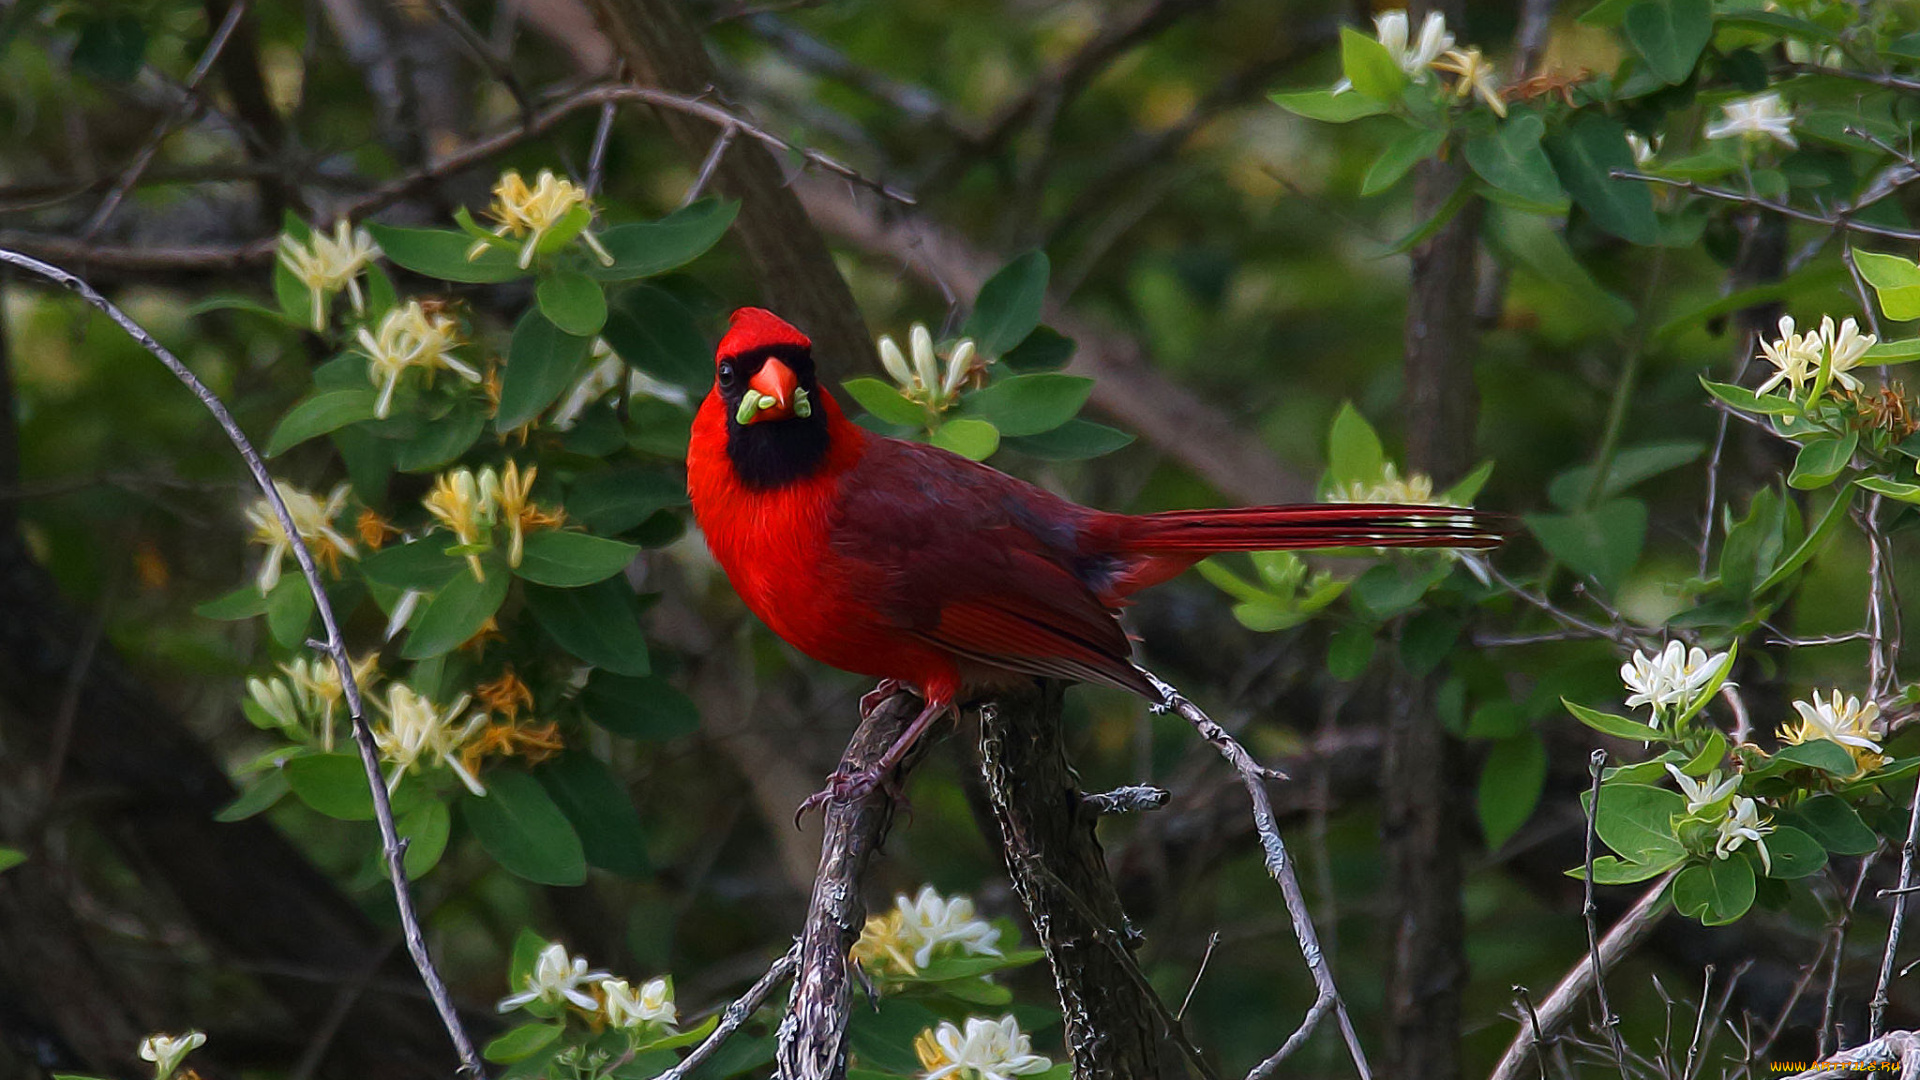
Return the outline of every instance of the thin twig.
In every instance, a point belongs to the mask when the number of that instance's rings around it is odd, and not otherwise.
[[[1624,1076],[1626,1064],[1626,1052],[1618,1029],[1619,1019],[1612,1009],[1605,988],[1605,972],[1601,963],[1597,922],[1597,908],[1594,898],[1594,861],[1602,774],[1608,757],[1606,749],[1595,749],[1589,757],[1589,770],[1592,778],[1590,801],[1588,806],[1585,837],[1583,918],[1586,926],[1590,962],[1595,970],[1594,988],[1602,1015],[1601,1023],[1606,1033],[1617,1065]]]
[[[1214,931],[1209,936],[1208,942],[1193,979],[1179,1009],[1174,1013],[1174,1021],[1177,1023],[1182,1020],[1205,973],[1215,949],[1220,941],[1220,932]]]
[[[1766,210],[1797,220],[1860,233],[1894,239],[1920,240],[1920,231],[1891,228],[1853,220],[1843,210],[1837,214],[1821,214],[1757,196],[1703,185],[1693,180],[1660,176],[1627,169],[1612,169],[1610,178],[1642,181],[1677,188],[1688,193]]]
[[[682,198],[681,207],[689,206],[696,200],[712,178],[728,148],[736,136],[738,130],[730,125],[723,128],[712,145],[694,181]]]
[[[196,100],[195,93],[217,59],[248,7],[246,0],[235,0],[218,26],[185,83],[183,96],[162,118],[147,141],[80,231],[81,242],[90,241],[111,216],[135,185],[174,128]]]
[[[284,531],[314,600],[326,635],[323,642],[311,643],[331,657],[339,674],[354,733],[370,789],[390,879],[407,947],[459,1056],[462,1071],[477,1078],[485,1075],[481,1061],[459,1018],[448,991],[428,951],[403,864],[405,846],[399,837],[371,728],[367,725],[360,688],[316,563],[262,459],[223,403],[188,367],[141,326],[82,279],[64,269],[0,247],[0,260],[63,286],[106,315],[163,364],[194,393],[234,444]]]
[[[1908,897],[1908,889],[1914,885],[1913,875],[1916,847],[1920,845],[1920,794],[1916,794],[1911,806],[1907,833],[1901,847],[1900,868],[1894,902],[1875,994],[1871,1001],[1869,1020],[1869,1039],[1878,1038],[1884,1030],[1884,1021]]]
[[[1526,986],[1517,984],[1511,988],[1518,1002],[1525,1013],[1531,1030],[1538,1031],[1540,1027],[1538,1018]],[[1547,1069],[1542,1046],[1543,1040],[1535,1039],[1533,1043],[1534,1054],[1540,1073],[1541,1080],[1547,1080]]]
[[[1910,1031],[1894,1031],[1874,1038],[1862,1045],[1825,1058],[1808,1070],[1794,1074],[1784,1080],[1824,1080],[1846,1072],[1865,1072],[1870,1065],[1898,1065],[1895,1076],[1912,1077],[1920,1067],[1920,1037]]]
[[[523,125],[531,125],[536,115],[534,103],[513,71],[509,60],[495,51],[491,43],[473,26],[450,0],[432,0],[434,9],[443,23],[449,27],[466,50],[488,73],[506,89],[519,107]]]
[[[1273,772],[1258,764],[1233,736],[1164,680],[1143,670],[1144,675],[1162,697],[1155,710],[1177,712],[1226,758],[1239,775],[1252,801],[1254,822],[1264,850],[1266,869],[1279,885],[1297,941],[1318,993],[1300,1025],[1275,1053],[1250,1070],[1247,1080],[1264,1080],[1302,1044],[1328,1010],[1335,1014],[1351,1058],[1362,1080],[1370,1080],[1372,1074],[1332,974],[1328,968],[1296,872],[1277,827],[1264,781]]]
[[[727,1006],[714,1030],[674,1067],[661,1074],[656,1080],[683,1080],[717,1051],[759,1008],[774,990],[794,975],[798,962],[800,947],[798,941],[736,1000]]]
[[[588,167],[584,183],[584,191],[590,197],[598,192],[603,179],[606,154],[617,109],[616,103],[608,102],[602,106],[589,155]]]
[[[1169,790],[1149,785],[1126,785],[1104,793],[1087,794],[1083,799],[1084,805],[1093,812],[1104,815],[1108,814],[1140,812],[1158,809],[1166,805],[1170,797]]]

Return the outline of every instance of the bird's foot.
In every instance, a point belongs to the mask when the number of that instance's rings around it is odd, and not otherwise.
[[[901,680],[889,678],[880,681],[874,688],[859,699],[859,714],[863,720],[868,718],[889,698],[906,686]]]
[[[892,770],[883,771],[874,767],[851,772],[841,767],[828,776],[825,788],[805,798],[796,811],[795,818],[796,827],[807,813],[832,803],[849,804],[862,801],[877,789],[884,789],[890,796],[904,804],[904,795]]]

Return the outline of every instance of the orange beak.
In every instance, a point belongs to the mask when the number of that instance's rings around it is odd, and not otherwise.
[[[796,414],[796,404],[806,401],[804,392],[799,389],[797,377],[787,365],[777,358],[768,358],[749,382],[749,391],[758,395],[750,418],[743,419],[744,423],[793,418]],[[742,412],[747,411],[744,402]]]

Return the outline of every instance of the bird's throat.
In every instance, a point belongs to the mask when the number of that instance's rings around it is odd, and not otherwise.
[[[831,442],[829,425],[821,410],[813,410],[812,416],[741,424],[732,416],[728,417],[727,451],[739,482],[747,487],[761,489],[775,488],[813,476],[826,461]]]

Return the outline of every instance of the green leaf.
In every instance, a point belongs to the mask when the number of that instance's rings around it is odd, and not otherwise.
[[[689,263],[712,247],[724,234],[739,212],[739,202],[705,198],[654,222],[619,225],[596,235],[602,246],[616,258],[612,266],[604,266],[596,259],[588,259],[585,272],[601,281],[625,281],[659,274]]]
[[[487,777],[488,794],[483,797],[463,793],[460,803],[461,815],[482,846],[505,869],[519,877],[541,884],[565,886],[584,883],[587,867],[580,839],[565,815],[538,781],[522,771],[496,770]]]
[[[714,362],[711,348],[692,316],[672,293],[653,285],[637,284],[619,292],[607,317],[603,336],[621,358],[644,373],[686,389],[695,401],[706,394],[714,379]]]
[[[1705,452],[1705,444],[1693,441],[1648,444],[1620,449],[1613,457],[1601,494],[1601,498],[1611,498],[1645,480],[1692,462]],[[1563,472],[1550,483],[1547,496],[1555,505],[1564,509],[1575,509],[1587,498],[1593,487],[1594,465],[1583,465]]]
[[[266,772],[230,803],[214,814],[214,820],[224,823],[245,820],[269,809],[289,792],[290,785],[283,770],[276,768]]]
[[[1401,661],[1411,675],[1424,676],[1437,669],[1451,652],[1464,625],[1462,617],[1450,611],[1429,608],[1410,617],[1402,627],[1400,646]]]
[[[266,614],[269,631],[274,641],[284,648],[295,649],[302,647],[307,639],[307,630],[317,607],[305,578],[296,568],[285,573],[267,597]]]
[[[1861,275],[1874,289],[1884,315],[1890,320],[1909,321],[1920,317],[1920,265],[1899,256],[1855,249],[1852,253],[1853,263]]]
[[[1894,480],[1877,476],[1861,476],[1852,480],[1855,485],[1869,491],[1908,503],[1920,503],[1920,484]]]
[[[329,433],[350,424],[374,419],[378,396],[372,387],[362,389],[335,390],[316,393],[295,404],[279,422],[270,436],[264,454],[271,458],[306,440]]]
[[[1030,436],[1058,428],[1076,415],[1092,391],[1093,379],[1056,373],[1038,373],[1001,379],[964,399],[965,411],[991,422],[1005,436]]]
[[[1591,112],[1582,112],[1565,130],[1546,138],[1544,145],[1563,187],[1600,228],[1632,243],[1649,247],[1658,243],[1660,231],[1651,196],[1644,183],[1611,177],[1614,169],[1635,169],[1633,153],[1625,138],[1625,127],[1616,121]]]
[[[1834,436],[1817,438],[1801,446],[1788,479],[1789,485],[1797,489],[1810,490],[1825,486],[1838,477],[1849,465],[1859,439],[1858,430],[1849,430],[1845,436]]]
[[[1371,621],[1382,622],[1419,602],[1431,588],[1451,572],[1451,564],[1440,561],[1413,560],[1399,561],[1382,562],[1372,567],[1351,583],[1347,593],[1355,613]]]
[[[1015,257],[982,285],[973,310],[961,329],[961,336],[972,338],[978,350],[990,359],[1000,357],[1020,344],[1039,324],[1044,306],[1051,265],[1044,251],[1032,250]]]
[[[545,1021],[523,1024],[513,1028],[489,1041],[482,1051],[483,1059],[498,1064],[511,1064],[531,1057],[558,1039],[565,1030],[565,1024]]]
[[[476,258],[469,260],[467,256],[475,241],[461,232],[452,230],[400,228],[368,222],[367,227],[387,259],[397,265],[432,278],[461,283],[500,283],[526,276],[528,272],[520,269],[513,253],[498,247],[486,246]]]
[[[1587,726],[1608,735],[1641,742],[1663,741],[1663,737],[1658,729],[1631,719],[1582,706],[1562,697],[1562,704],[1577,719]]]
[[[1503,261],[1532,273],[1563,296],[1564,304],[1573,318],[1597,331],[1618,332],[1632,324],[1636,316],[1632,303],[1602,287],[1586,267],[1572,252],[1556,223],[1543,214],[1497,206],[1490,209],[1486,217],[1486,239]]]
[[[1712,36],[1713,22],[1710,0],[1643,0],[1627,10],[1623,20],[1626,37],[1651,71],[1665,83],[1674,86],[1688,79],[1700,54]]]
[[[1784,394],[1757,395],[1754,391],[1737,385],[1713,382],[1702,378],[1701,383],[1711,396],[1740,411],[1769,415],[1784,415],[1798,413],[1800,407]]]
[[[1779,824],[1765,838],[1769,856],[1766,877],[1787,880],[1803,878],[1817,872],[1827,863],[1827,852],[1815,838],[1799,829],[1789,825]]]
[[[842,388],[865,410],[886,423],[908,426],[919,430],[925,426],[929,418],[926,408],[908,398],[891,383],[870,377],[857,377],[843,380]]]
[[[1362,624],[1350,624],[1335,632],[1329,640],[1326,664],[1329,675],[1343,681],[1352,681],[1365,672],[1374,653],[1375,635],[1373,628]]]
[[[1090,459],[1110,453],[1134,442],[1135,438],[1131,433],[1083,419],[1075,418],[1052,430],[1029,436],[1012,437],[1004,441],[1007,446],[1027,455],[1045,460],[1065,461]]]
[[[194,612],[201,617],[222,621],[233,621],[255,617],[266,612],[268,603],[267,596],[259,591],[257,585],[250,583],[222,596],[205,602],[195,607]]]
[[[1545,748],[1538,736],[1531,731],[1525,731],[1518,736],[1497,742],[1487,757],[1479,782],[1477,802],[1479,816],[1488,848],[1497,849],[1530,818],[1544,787],[1547,768]]]
[[[930,436],[931,444],[976,461],[984,461],[998,449],[1001,434],[994,424],[984,420],[965,418],[955,418],[942,423]]]
[[[1614,851],[1631,862],[1651,863],[1683,849],[1673,833],[1672,820],[1686,812],[1686,800],[1678,793],[1647,785],[1615,782],[1602,785],[1594,825],[1596,833]]]
[[[129,13],[85,19],[69,56],[73,70],[106,82],[129,83],[139,74],[144,64],[148,40],[146,27],[137,15]]]
[[[1405,132],[1384,148],[1365,174],[1359,192],[1362,197],[1370,196],[1391,188],[1417,163],[1435,154],[1445,142],[1448,134],[1446,129],[1417,128]]]
[[[0,873],[26,862],[27,857],[26,853],[15,848],[0,846]]]
[[[600,332],[607,319],[608,307],[604,288],[597,282],[580,271],[561,269],[552,272],[541,278],[536,289],[536,300],[542,314],[565,334],[592,337]]]
[[[445,851],[450,835],[451,816],[447,804],[436,799],[426,799],[396,818],[396,832],[408,842],[403,861],[403,867],[409,879],[418,879],[436,866]]]
[[[1816,555],[1845,517],[1845,512],[1853,500],[1851,492],[1844,489],[1836,493],[1817,525],[1785,560],[1781,562],[1754,590],[1755,594],[1762,593],[1784,582]]]
[[[309,807],[328,817],[349,821],[372,820],[376,814],[363,763],[357,754],[337,752],[326,754],[311,754],[290,758],[281,769],[292,792]]]
[[[575,481],[568,492],[564,507],[570,519],[580,522],[596,533],[616,535],[627,532],[661,510],[686,505],[687,495],[685,482],[654,467],[633,466],[589,474]]]
[[[1783,824],[1790,824],[1810,835],[1826,850],[1839,855],[1856,856],[1869,854],[1878,848],[1880,841],[1878,835],[1862,821],[1857,812],[1839,795],[1823,793],[1813,796],[1790,811],[1778,815],[1777,820]]]
[[[429,599],[414,618],[401,655],[407,659],[424,660],[450,652],[477,634],[504,602],[512,576],[503,565],[488,565],[485,581],[476,580],[470,570],[456,575]]]
[[[1758,10],[1724,11],[1716,17],[1717,25],[1768,32],[1781,37],[1793,37],[1830,44],[1839,44],[1840,36],[1835,32],[1808,20],[1795,18],[1776,11]]]
[[[1648,863],[1633,862],[1608,855],[1598,855],[1594,860],[1594,880],[1596,884],[1609,885],[1633,884],[1651,879],[1667,872],[1685,861],[1685,852],[1675,851]],[[1577,879],[1584,879],[1584,867],[1576,867],[1568,873]]]
[[[645,878],[652,873],[642,822],[628,793],[610,769],[589,751],[573,749],[542,765],[534,774],[578,834],[586,861],[591,865],[631,878]]]
[[[507,362],[502,372],[499,408],[494,420],[495,429],[505,434],[533,420],[565,392],[578,377],[591,349],[591,338],[564,332],[536,308],[530,308],[515,327],[509,346]]]
[[[1647,509],[1645,503],[1632,499],[1610,499],[1593,507],[1561,515],[1528,514],[1522,519],[1549,553],[1578,572],[1592,577],[1610,591],[1616,589],[1637,561],[1645,538],[1647,523]]]
[[[411,473],[438,471],[464,454],[480,438],[488,419],[484,411],[468,402],[468,407],[457,407],[441,418],[424,423],[411,438],[394,446],[394,465],[401,471]]]
[[[1699,919],[1704,925],[1723,925],[1735,921],[1751,907],[1755,894],[1755,877],[1751,864],[1744,858],[1715,859],[1708,864],[1689,866],[1675,878],[1671,892],[1676,909],[1682,914]]]
[[[623,578],[614,578],[581,588],[559,589],[529,584],[525,590],[526,607],[547,635],[573,656],[589,664],[617,674],[639,676],[649,674],[649,655],[645,638],[639,623],[641,608],[633,592]]]
[[[1408,81],[1407,76],[1386,47],[1376,39],[1351,27],[1341,27],[1341,49],[1343,73],[1352,85],[1353,91],[1378,102],[1393,104]]]
[[[1066,365],[1071,359],[1076,349],[1076,341],[1045,325],[1035,327],[1027,337],[1000,358],[1002,364],[1017,373],[1055,370]]]
[[[1488,133],[1469,139],[1464,146],[1464,154],[1471,168],[1490,185],[1528,201],[1549,204],[1564,200],[1566,195],[1542,147],[1545,125],[1539,114],[1521,113]]]
[[[444,553],[450,539],[442,532],[417,541],[387,547],[363,557],[359,562],[360,570],[369,581],[392,588],[411,589],[432,592],[443,588],[458,575],[472,576],[465,560]]]
[[[580,695],[580,702],[589,719],[613,733],[638,741],[664,741],[693,733],[699,726],[699,711],[692,699],[658,676],[634,677],[615,675],[605,671],[594,671]]]
[[[1380,439],[1372,426],[1350,401],[1343,401],[1330,428],[1328,478],[1337,485],[1367,484],[1380,478],[1385,462],[1384,452]]]
[[[1794,766],[1808,767],[1842,778],[1851,777],[1859,771],[1859,766],[1845,747],[1829,740],[1819,739],[1781,748],[1763,767],[1754,771],[1754,775],[1772,775]]]
[[[1351,92],[1336,94],[1327,89],[1272,93],[1269,100],[1285,110],[1309,119],[1333,123],[1344,123],[1385,112],[1389,108],[1386,102]]]
[[[1862,361],[1862,366],[1891,365],[1906,363],[1920,358],[1920,338],[1898,341],[1889,341],[1876,343],[1868,349]]]
[[[548,586],[568,588],[591,584],[620,573],[642,550],[636,545],[584,533],[567,531],[540,531],[526,536],[522,561],[513,573],[525,580]]]

